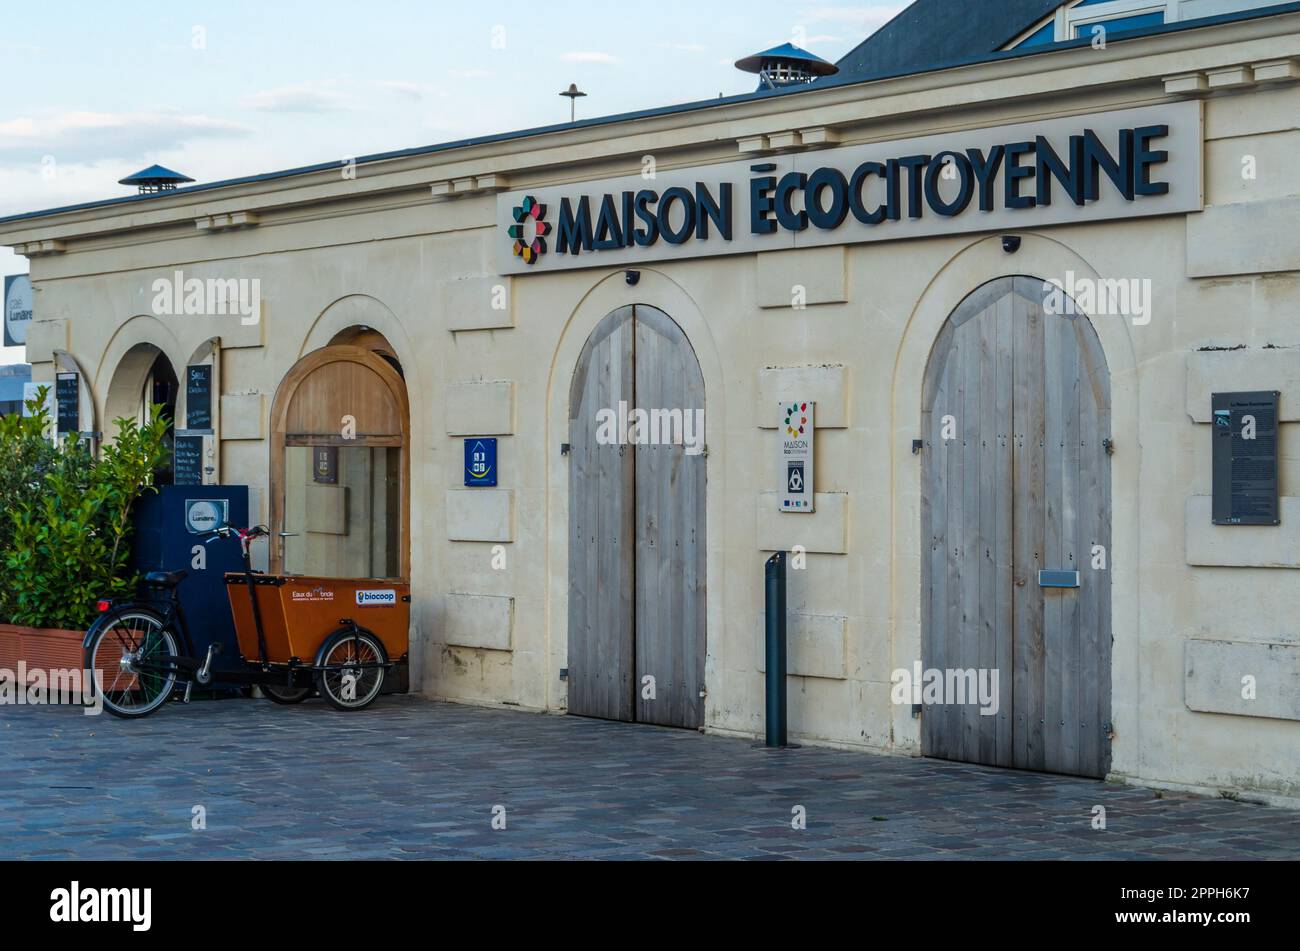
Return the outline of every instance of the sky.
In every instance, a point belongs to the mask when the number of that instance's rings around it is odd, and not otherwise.
[[[658,0],[451,3],[444,0],[219,0],[143,3],[138,0],[68,0],[55,4],[6,4],[0,34],[0,216],[131,194],[116,181],[155,162],[205,182],[566,121],[571,103],[557,94],[574,82],[589,96],[578,101],[578,117],[598,116],[752,91],[757,81],[733,67],[736,59],[789,40],[833,62],[907,6],[906,0],[867,0],[830,4],[807,0]],[[27,273],[27,261],[0,248],[0,274]],[[0,348],[0,364],[21,361],[21,350]]]

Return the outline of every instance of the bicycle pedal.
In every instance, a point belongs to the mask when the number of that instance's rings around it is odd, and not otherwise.
[[[182,702],[186,704],[190,702],[193,683],[189,681],[186,685],[183,697]]]

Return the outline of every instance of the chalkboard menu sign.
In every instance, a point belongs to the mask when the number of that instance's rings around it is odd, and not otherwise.
[[[60,434],[80,432],[79,413],[80,396],[79,375],[75,373],[58,373],[56,380],[55,391],[57,410],[57,429]]]
[[[174,440],[173,459],[174,484],[179,485],[203,485],[203,458],[204,436],[185,436],[177,435]]]
[[[186,428],[192,430],[211,430],[213,425],[212,414],[212,367],[208,365],[192,365],[187,367],[186,380]]]
[[[1218,394],[1212,395],[1213,439],[1213,523],[1217,525],[1280,525],[1278,477],[1278,411],[1279,393],[1274,391]]]

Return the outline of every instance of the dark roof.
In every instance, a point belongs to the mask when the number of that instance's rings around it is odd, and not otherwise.
[[[810,72],[817,75],[828,75],[836,73],[836,67],[824,59],[789,42],[779,46],[736,61],[735,66],[742,71],[758,73],[762,68],[764,63],[773,60],[804,63]]]
[[[837,62],[842,74],[868,77],[930,69],[935,65],[985,56],[999,50],[1009,41],[1060,6],[1065,0],[916,0],[892,20]]]
[[[849,71],[821,78],[815,82],[770,90],[761,89],[745,94],[686,103],[454,141],[440,144],[356,157],[356,165],[422,155],[431,155],[481,145],[657,117],[683,114],[778,96],[795,96],[833,86],[846,86],[998,61],[1049,55],[1059,51],[1088,47],[1093,41],[1088,37],[1003,51],[997,49],[1034,23],[1033,17],[1008,30],[995,51],[943,60],[868,76]],[[174,197],[241,185],[272,181],[304,174],[338,170],[338,160],[191,186],[155,194],[131,195],[0,217],[0,225],[41,218],[57,214]],[[1113,33],[1106,38],[1111,45],[1141,38],[1300,12],[1300,0],[1288,0],[1271,6]],[[991,0],[968,0],[973,4],[990,5]],[[998,0],[1009,5],[1022,3],[1026,0]]]
[[[196,180],[159,165],[153,165],[119,181],[123,185],[145,185],[190,183]]]

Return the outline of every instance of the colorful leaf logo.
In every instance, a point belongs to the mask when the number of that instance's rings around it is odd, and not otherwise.
[[[785,424],[787,428],[787,435],[794,438],[805,433],[807,422],[806,412],[808,407],[806,403],[790,405],[786,412]]]
[[[548,252],[546,236],[550,234],[552,226],[545,221],[547,206],[538,202],[532,195],[525,197],[521,205],[513,209],[512,213],[515,224],[508,228],[509,237],[514,240],[513,255],[519,257],[528,265],[534,264],[540,256]],[[531,221],[532,227],[532,240],[528,239],[528,227]]]

